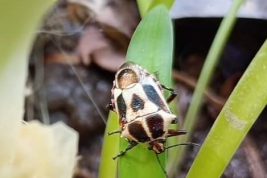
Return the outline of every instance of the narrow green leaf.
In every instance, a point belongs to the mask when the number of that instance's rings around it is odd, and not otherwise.
[[[262,47],[257,54],[240,80],[223,108],[206,139],[187,177],[189,178],[202,177],[220,177],[233,155],[251,127],[267,103],[267,42],[266,40]]]
[[[173,37],[172,26],[168,11],[165,6],[161,6],[156,7],[149,12],[141,22],[135,32],[131,41],[126,57],[128,61],[132,61],[140,65],[145,68],[152,73],[156,72],[159,79],[164,85],[171,86],[172,51],[173,53]],[[119,178],[146,178],[150,177],[157,178],[161,178],[165,176],[158,163],[154,152],[147,149],[147,145],[139,145],[134,148],[126,153],[123,157],[119,158]],[[124,150],[128,144],[124,139],[121,139],[120,150]],[[165,166],[165,153],[160,154],[160,160],[162,165]]]
[[[223,20],[221,24],[209,51],[196,87],[193,95],[192,100],[187,112],[185,120],[184,127],[189,133],[184,136],[178,141],[182,143],[188,141],[192,134],[193,130],[199,110],[202,104],[203,94],[207,87],[209,83],[214,71],[225,44],[235,23],[238,10],[244,0],[237,0],[233,2],[227,15]],[[181,163],[182,157],[185,152],[186,147],[181,147],[179,150],[177,162]],[[174,169],[173,167],[169,167],[168,169]]]

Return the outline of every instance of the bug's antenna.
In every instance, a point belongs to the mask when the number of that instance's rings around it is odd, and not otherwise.
[[[177,144],[166,147],[165,148],[165,149],[169,149],[174,147],[186,145],[191,146],[197,147],[201,147],[201,145],[196,143],[188,142],[186,143]]]
[[[157,153],[155,153],[157,160],[160,166],[166,177],[167,178],[168,178],[167,172],[166,171],[160,161]]]

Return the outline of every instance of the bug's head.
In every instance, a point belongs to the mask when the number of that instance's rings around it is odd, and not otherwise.
[[[161,140],[156,140],[149,143],[149,147],[148,148],[149,150],[153,150],[155,153],[159,154],[165,151],[164,142],[165,144],[165,139],[159,139]]]
[[[117,73],[116,72],[115,80],[115,84],[117,88],[121,88],[122,89],[126,88],[132,84],[140,82],[139,81],[140,75],[140,71],[139,66],[132,62],[125,62],[119,69]]]

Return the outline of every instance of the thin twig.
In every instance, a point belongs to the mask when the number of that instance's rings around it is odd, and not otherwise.
[[[186,85],[192,89],[195,89],[197,83],[195,79],[189,76],[182,72],[175,70],[173,70],[172,74],[174,79]],[[221,110],[224,105],[224,104],[226,101],[225,99],[221,97],[214,94],[211,89],[208,88],[204,93],[207,100],[209,102],[219,111]]]
[[[267,174],[265,170],[265,167],[260,156],[259,151],[254,142],[252,138],[248,135],[247,135],[243,142],[243,147],[246,157],[247,161],[249,165],[249,169],[251,174],[251,178],[265,178]]]

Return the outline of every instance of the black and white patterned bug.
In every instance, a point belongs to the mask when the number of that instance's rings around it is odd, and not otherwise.
[[[168,129],[169,125],[176,122],[176,116],[172,114],[167,103],[171,101],[175,98],[176,94],[174,90],[166,87],[159,82],[154,76],[138,65],[132,62],[125,62],[119,69],[116,74],[112,90],[112,94],[111,103],[109,104],[109,108],[117,113],[119,116],[121,130],[115,133],[121,133],[122,137],[127,139],[130,144],[127,150],[133,147],[139,143],[147,143],[150,149],[154,151],[158,154],[164,152],[164,143],[167,137],[180,135],[187,133],[183,130],[174,130]],[[164,89],[168,90],[172,93],[166,101],[163,95]],[[121,152],[117,157],[122,155],[126,152]]]
[[[159,82],[154,76],[138,65],[132,62],[125,62],[117,71],[111,92],[112,93],[111,102],[108,106],[109,109],[114,111],[119,115],[120,130],[110,133],[111,134],[118,133],[129,142],[128,147],[117,155],[113,159],[123,156],[126,152],[134,147],[139,143],[143,143],[148,144],[148,149],[152,150],[157,154],[164,152],[166,148],[164,145],[166,138],[179,135],[186,134],[186,131],[169,129],[168,128],[171,123],[176,123],[176,116],[171,111],[167,103],[171,102],[175,98],[176,94],[174,90],[166,87]],[[167,100],[163,97],[164,88],[172,93]],[[179,144],[182,145],[188,145],[192,143]],[[170,146],[169,148],[174,146]]]

